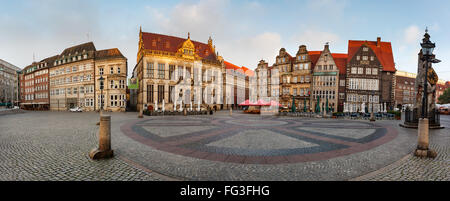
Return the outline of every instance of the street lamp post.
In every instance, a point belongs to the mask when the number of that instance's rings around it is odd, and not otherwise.
[[[101,92],[100,101],[100,115],[102,115],[103,103],[103,92],[104,84],[104,80],[103,76],[100,76],[99,80],[100,82],[100,88]]]
[[[430,61],[433,56],[432,53],[436,45],[429,40],[430,36],[427,29],[423,39],[423,43],[421,43],[422,51],[422,60],[424,63],[423,79],[424,79],[423,83],[422,104],[422,112],[420,120],[419,118],[418,133],[418,144],[416,149],[413,155],[420,157],[429,157],[433,158],[437,156],[437,153],[433,150],[429,150],[429,123],[427,106],[428,102],[428,79],[427,81],[428,76],[428,72],[429,62],[439,63],[439,60],[434,59],[434,61]]]

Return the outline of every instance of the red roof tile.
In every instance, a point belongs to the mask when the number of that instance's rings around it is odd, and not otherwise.
[[[254,74],[255,73],[251,70],[243,66],[241,67],[235,65],[229,62],[225,61],[224,60],[225,68],[227,69],[231,69],[236,71],[240,71],[244,73],[245,75],[249,76],[253,76]]]
[[[312,63],[312,64],[311,68],[314,69],[315,65],[317,62],[322,52],[323,51],[308,51],[308,54]]]
[[[332,57],[333,57],[335,63],[339,70],[339,74],[346,74],[346,69],[347,59],[348,55],[347,54],[337,53],[332,53]]]
[[[389,42],[380,42],[379,46],[377,46],[377,41],[359,41],[349,40],[348,47],[348,55],[347,62],[349,62],[354,56],[359,49],[363,44],[366,44],[373,50],[377,57],[383,67],[384,72],[385,71],[396,72],[391,43]]]
[[[231,69],[236,70],[241,68],[233,64],[226,61],[224,61],[225,67],[227,69]]]
[[[144,47],[144,49],[164,51],[176,53],[178,50],[187,39],[186,38],[182,38],[154,33],[142,32],[142,36]],[[209,45],[199,42],[191,40],[195,47],[195,53],[201,57],[205,59],[213,60],[217,59],[215,53]]]

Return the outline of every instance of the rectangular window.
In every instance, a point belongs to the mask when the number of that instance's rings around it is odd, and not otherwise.
[[[371,74],[371,68],[366,68],[366,74],[369,75]]]
[[[121,89],[125,88],[125,80],[119,80],[120,88],[123,88]]]
[[[67,88],[67,94],[71,94],[71,88]]]
[[[103,72],[104,69],[103,68],[99,68],[99,74],[102,75],[103,75],[104,71]]]
[[[175,86],[169,86],[169,103],[172,103],[173,101],[173,97],[175,96],[174,91],[175,93],[174,89],[175,91]]]
[[[158,93],[157,91],[158,95],[158,103],[162,103],[162,102],[164,98],[164,91],[165,93],[164,89],[164,85],[158,85]]]
[[[351,70],[351,74],[356,74],[357,72],[357,68],[356,67],[352,67]]]
[[[363,68],[358,68],[358,74],[363,74]]]
[[[154,89],[153,85],[147,85],[147,102],[149,103],[153,103],[154,101],[153,95],[154,93]]]
[[[169,79],[171,80],[175,79],[174,78],[175,65],[169,65]]]
[[[73,89],[73,94],[76,95],[78,94],[78,89],[79,88],[75,87]]]
[[[121,68],[119,66],[117,69],[117,73],[120,74]]]
[[[377,68],[373,68],[372,70],[372,74],[375,75],[377,75],[378,71],[378,69]]]
[[[113,89],[114,87],[114,81],[112,79],[110,82],[110,89]]]
[[[78,67],[77,66],[73,66],[72,68],[72,72],[77,72],[78,71]]]
[[[362,59],[363,61],[367,61],[368,60],[368,56],[363,56]]]
[[[158,76],[160,79],[164,79],[165,77],[165,64],[158,64]]]
[[[340,86],[345,86],[345,80],[340,80]]]
[[[111,65],[110,70],[110,74],[114,74],[114,69]]]
[[[154,77],[154,64],[150,62],[148,63],[147,64],[147,77],[152,78]]]

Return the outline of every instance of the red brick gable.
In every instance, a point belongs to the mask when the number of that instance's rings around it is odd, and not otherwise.
[[[383,70],[386,71],[395,72],[396,70],[393,56],[392,47],[390,42],[383,42],[379,41],[377,46],[377,41],[359,41],[349,40],[348,47],[348,55],[347,62],[351,62],[350,61],[355,55],[362,45],[365,44],[371,48],[373,50],[377,57],[383,67]]]
[[[143,48],[147,50],[152,50],[165,51],[170,52],[177,53],[178,50],[187,39],[178,37],[159,34],[154,33],[142,32]],[[195,53],[204,59],[215,60],[217,58],[215,53],[209,45],[199,42],[191,40],[195,47]]]

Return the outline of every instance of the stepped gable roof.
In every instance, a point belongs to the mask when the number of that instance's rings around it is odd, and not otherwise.
[[[349,40],[348,47],[348,56],[347,63],[351,60],[362,45],[365,44],[371,48],[373,50],[380,62],[383,67],[383,70],[386,71],[395,72],[396,70],[393,56],[392,47],[390,42],[372,41],[365,41]]]
[[[98,59],[116,58],[125,58],[119,50],[118,48],[111,48],[113,49],[108,49],[96,51],[95,54],[95,58]]]
[[[92,51],[96,51],[96,49],[93,43],[94,42],[87,42],[89,43],[85,43],[71,47],[65,49],[60,55],[61,56],[68,56],[69,54],[74,55],[77,53],[82,53],[84,49],[87,52]]]
[[[332,56],[335,63],[339,70],[339,73],[342,74],[346,74],[346,69],[347,59],[348,55],[343,53],[331,53]],[[312,69],[314,68],[322,52],[323,51],[308,51],[309,56],[312,63]]]
[[[332,57],[333,57],[335,63],[339,70],[339,74],[346,74],[346,67],[348,55],[347,54],[339,53],[332,53]]]
[[[180,38],[178,37],[159,34],[154,33],[142,32],[142,37],[144,49],[164,51],[176,53],[178,49],[182,47],[183,43],[188,39],[184,38]],[[212,48],[207,44],[191,40],[195,47],[195,53],[204,59],[213,60],[217,59],[216,55]]]

